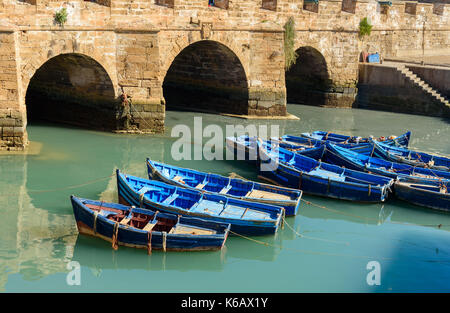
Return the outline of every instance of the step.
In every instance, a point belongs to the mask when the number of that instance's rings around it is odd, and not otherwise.
[[[410,70],[404,65],[396,65],[397,70],[400,71],[402,75],[403,75],[415,84],[420,87],[425,92],[426,92],[436,99],[440,101],[442,103],[448,106],[449,106],[449,101],[444,97],[437,91],[433,89],[433,88],[414,73]]]

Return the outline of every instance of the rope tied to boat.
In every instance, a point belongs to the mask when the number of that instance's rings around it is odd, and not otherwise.
[[[306,200],[302,199],[300,200],[308,205],[314,206],[328,211],[337,214],[353,217],[364,221],[368,221],[370,220],[374,221],[378,221],[378,219],[371,218],[369,217],[365,217],[354,214],[349,213],[340,211],[340,210],[333,209]],[[450,225],[450,224],[437,224],[439,225],[431,224],[413,224],[404,222],[400,222],[392,221],[387,220],[383,222],[386,223],[399,225],[412,226],[410,225],[417,226],[436,227],[438,228],[445,227],[449,227]]]
[[[433,165],[434,167],[434,162],[433,160],[429,161],[433,163],[431,164],[429,164],[424,161],[419,154],[416,154],[420,162],[424,163],[426,168],[431,172],[434,176],[439,178],[440,181],[441,179],[441,177],[436,174],[431,168]]]
[[[95,211],[94,214],[94,218],[93,229],[94,235],[96,234],[97,222],[98,215],[98,211]]]
[[[114,225],[113,230],[112,243],[112,247],[114,250],[118,250],[118,234],[119,224],[117,221]]]
[[[144,195],[146,194],[142,193],[139,195],[140,207],[143,208],[143,203]]]
[[[163,238],[162,245],[163,251],[166,252],[166,244],[167,236],[167,232],[163,231],[162,234],[162,240]]]
[[[296,235],[300,238],[310,239],[311,240],[315,240],[332,243],[349,245],[351,244],[348,242],[343,242],[326,239],[314,237],[312,237],[301,234],[297,231],[285,220],[284,222],[287,226],[287,227],[291,229],[295,235]]]
[[[370,156],[371,157],[372,157],[375,149],[375,143],[371,144],[373,145],[372,150]]]
[[[152,235],[152,231],[148,231],[147,238],[147,254],[150,255],[152,254],[152,247],[151,243]]]

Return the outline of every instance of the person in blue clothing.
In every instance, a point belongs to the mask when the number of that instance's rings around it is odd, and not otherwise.
[[[215,5],[214,0],[209,0],[209,6],[214,6]]]

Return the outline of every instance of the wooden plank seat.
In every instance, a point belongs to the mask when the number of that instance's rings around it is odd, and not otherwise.
[[[120,224],[125,225],[127,225],[131,219],[129,218],[123,218],[120,222]]]
[[[152,231],[152,230],[156,224],[150,223],[147,224],[145,226],[142,230],[147,231]]]
[[[179,197],[179,194],[176,193],[171,195],[162,202],[164,204],[170,204],[176,199]]]
[[[206,184],[200,183],[194,188],[199,189],[203,189],[204,188]]]
[[[218,193],[221,194],[225,194],[233,187],[229,185],[230,186],[226,186]]]
[[[196,228],[182,225],[177,225],[177,226],[171,229],[169,233],[170,234],[184,234],[203,235],[211,235],[216,233],[215,231],[203,229]]]
[[[182,177],[178,175],[177,175],[172,179],[175,181],[185,184],[185,182],[184,182]]]
[[[290,200],[290,198],[289,196],[271,192],[260,190],[251,190],[253,191],[249,191],[246,195],[246,197],[250,197],[262,199],[269,199],[286,200]]]
[[[138,194],[144,194],[150,190],[147,186],[145,186],[141,188],[138,192]]]

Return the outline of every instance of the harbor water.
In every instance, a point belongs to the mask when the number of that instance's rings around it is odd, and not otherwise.
[[[171,150],[178,138],[171,138],[171,130],[183,123],[194,130],[194,117],[202,117],[203,128],[209,125],[219,125],[225,131],[227,125],[279,125],[280,135],[323,130],[352,135],[369,136],[387,136],[412,131],[410,148],[450,156],[450,122],[440,118],[355,109],[340,109],[295,105],[288,105],[288,111],[301,120],[248,120],[203,113],[168,111],[166,117],[166,133],[161,135],[121,135],[50,124],[30,124],[27,129],[36,153],[25,155],[0,155],[0,292],[279,292],[450,292],[450,214],[416,206],[394,199],[378,204],[353,203],[305,195],[297,216],[285,218],[287,223],[276,235],[246,238],[230,236],[223,251],[210,252],[153,252],[150,256],[143,250],[121,247],[115,252],[109,243],[100,239],[78,235],[69,198],[71,194],[86,198],[117,201],[115,169],[119,168],[126,173],[143,177],[147,175],[145,161],[147,157],[171,164],[224,175],[236,174],[256,181],[256,170],[244,162],[227,160],[174,160]],[[78,284],[70,284],[74,260],[80,265]],[[372,278],[374,268],[378,271],[379,279],[375,284]],[[210,138],[202,138],[206,144]]]

